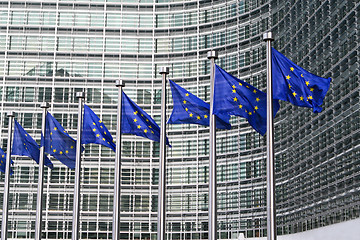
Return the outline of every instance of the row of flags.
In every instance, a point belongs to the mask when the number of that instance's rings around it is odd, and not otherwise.
[[[266,132],[266,94],[253,86],[231,75],[215,64],[214,101],[213,115],[216,115],[216,127],[220,129],[230,129],[230,115],[246,118],[251,126],[263,136]],[[321,105],[329,87],[331,79],[326,79],[312,74],[297,65],[276,50],[272,48],[273,88],[273,96],[274,118],[280,107],[278,100],[287,101],[297,106],[313,108],[313,112],[321,112]],[[173,110],[167,124],[195,124],[209,126],[210,112],[210,105],[177,84],[169,79],[173,100]],[[41,137],[41,145],[45,147],[45,152],[57,159],[70,168],[75,169],[76,142],[50,113],[47,113],[46,122],[46,135]],[[121,129],[123,133],[128,133],[147,138],[154,141],[160,142],[160,128],[152,118],[123,92]],[[116,151],[113,138],[107,128],[100,119],[89,107],[85,104],[83,119],[82,144],[97,143]],[[38,144],[22,127],[15,119],[12,155],[28,156],[38,163],[40,153]],[[0,171],[4,172],[6,155],[0,148]],[[45,165],[52,169],[53,165],[49,158],[45,157]],[[166,144],[170,145],[168,139]]]

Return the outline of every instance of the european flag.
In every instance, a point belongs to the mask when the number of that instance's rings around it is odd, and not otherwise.
[[[287,101],[297,106],[313,108],[313,112],[321,112],[323,109],[319,106],[323,104],[323,100],[330,86],[331,78],[325,78],[319,77],[307,71],[295,64],[290,60],[273,48],[272,49],[272,66],[273,88],[273,98],[276,99]]]
[[[0,171],[4,173],[5,173],[6,165],[6,155],[4,151],[0,148]],[[10,175],[14,174],[13,173],[13,171],[11,167],[10,168]],[[11,164],[13,164],[13,161],[11,161]]]
[[[83,125],[82,140],[82,144],[86,144],[93,143],[100,144],[110,148],[115,152],[116,147],[113,141],[113,139],[110,133],[106,127],[95,113],[86,105],[84,105],[84,114]]]
[[[189,124],[197,124],[202,125],[209,126],[210,110],[210,105],[197,97],[178,85],[174,81],[169,80],[171,88],[173,100],[173,110],[171,115],[168,121],[169,124],[180,124],[184,123]],[[219,114],[216,118],[216,127],[220,129],[230,129],[231,127],[230,122],[229,124],[230,115],[224,114]]]
[[[45,152],[46,152],[54,157],[73,170],[75,168],[76,152],[76,141],[69,135],[55,118],[49,113],[47,113],[46,122],[46,133],[45,138],[42,142],[45,147]]]
[[[267,102],[265,93],[245,82],[231,75],[215,64],[214,103],[214,110],[213,114],[217,115],[220,114],[225,114],[234,115],[246,118],[251,126],[258,132],[263,135],[266,133],[266,122]],[[274,116],[275,116],[280,107],[278,101],[274,100],[273,104],[274,112]]]
[[[123,92],[122,99],[122,110],[121,133],[128,133],[147,138],[154,141],[160,142],[160,128],[152,118],[143,110],[136,104]],[[169,144],[167,139],[168,146]]]
[[[15,120],[14,129],[14,136],[12,150],[12,155],[24,156],[28,156],[34,160],[39,164],[39,162],[40,152],[39,147],[35,140],[27,133],[19,123]],[[44,165],[48,166],[49,168],[53,169],[53,165],[51,161],[45,156],[44,161]]]

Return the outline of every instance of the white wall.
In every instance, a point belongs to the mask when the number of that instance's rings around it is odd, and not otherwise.
[[[360,240],[360,218],[348,221],[327,226],[304,232],[293,234],[278,236],[277,239],[280,240]],[[264,237],[260,238],[244,238],[243,236],[239,236],[238,240],[267,240]]]

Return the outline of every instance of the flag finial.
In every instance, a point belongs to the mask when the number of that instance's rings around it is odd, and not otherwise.
[[[269,41],[274,41],[274,36],[272,32],[267,32],[263,34],[263,40],[266,41],[271,40]]]
[[[211,58],[217,59],[218,57],[218,52],[214,50],[211,50],[207,52],[207,58],[209,59],[213,59]]]
[[[159,73],[162,74],[169,74],[169,67],[160,67],[159,69]]]

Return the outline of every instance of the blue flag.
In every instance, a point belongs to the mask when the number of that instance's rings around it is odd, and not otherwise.
[[[323,100],[330,86],[331,78],[322,78],[310,73],[297,65],[273,48],[272,49],[272,65],[273,87],[273,98],[276,99],[287,101],[297,106],[313,108],[313,112],[321,112],[323,109],[319,106],[323,104]]]
[[[49,113],[47,113],[46,122],[46,133],[45,138],[42,142],[45,146],[45,152],[46,152],[63,163],[65,165],[72,169],[76,168],[75,167],[76,153],[76,141],[69,135],[55,118]]]
[[[210,112],[210,105],[197,97],[178,85],[174,81],[169,80],[171,88],[173,100],[173,110],[171,115],[168,121],[169,124],[180,124],[184,123],[191,124],[197,124],[202,125],[209,126]],[[231,127],[230,122],[229,124],[230,115],[224,114],[219,114],[216,118],[216,127],[220,129],[230,129]]]
[[[4,173],[5,173],[6,165],[6,155],[4,151],[0,148],[0,171]],[[11,167],[10,168],[10,175],[14,174],[13,173],[13,171]],[[11,161],[11,164],[13,164],[13,161]]]
[[[14,131],[14,137],[12,149],[12,155],[25,156],[27,156],[35,160],[39,165],[39,161],[40,153],[39,147],[35,140],[27,133],[19,123],[15,120]],[[53,165],[51,161],[45,156],[44,161],[44,165],[48,166],[49,168],[53,169]]]
[[[84,105],[84,114],[83,125],[82,140],[82,144],[94,143],[103,145],[110,148],[115,152],[116,147],[113,141],[113,139],[110,133],[106,127],[95,113],[86,105]]]
[[[122,110],[121,133],[128,133],[147,138],[154,141],[160,142],[160,128],[154,120],[143,110],[136,104],[123,92],[122,99]],[[169,144],[167,139],[168,146]]]
[[[213,114],[217,115],[220,114],[225,114],[234,115],[246,118],[251,126],[258,132],[263,135],[266,133],[266,122],[267,102],[265,93],[245,82],[231,75],[215,64],[214,103],[214,110]],[[275,116],[280,107],[278,100],[273,101],[274,116]]]

